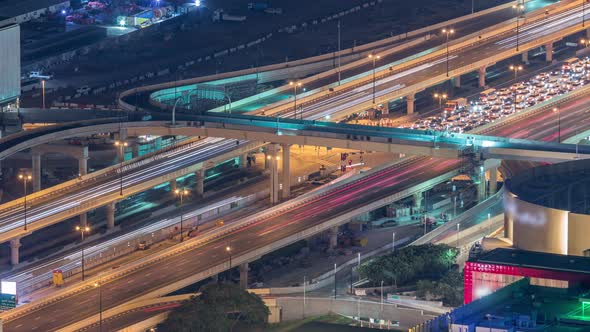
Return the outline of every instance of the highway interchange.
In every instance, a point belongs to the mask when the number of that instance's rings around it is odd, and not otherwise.
[[[165,285],[216,265],[228,259],[223,248],[230,242],[235,255],[262,247],[286,236],[312,227],[326,220],[353,210],[369,201],[377,200],[456,169],[460,165],[460,160],[444,160],[425,157],[413,157],[401,163],[397,163],[368,173],[353,182],[333,186],[327,194],[302,203],[297,207],[265,219],[199,248],[189,250],[164,263],[149,265],[118,280],[103,285],[103,302],[106,307],[112,307],[125,302],[160,286]],[[54,330],[97,312],[97,291],[83,292],[47,306],[28,315],[6,323],[5,328],[10,331]],[[168,172],[180,167],[201,162],[235,146],[235,140],[208,138],[180,152],[172,152],[150,163],[126,170],[125,181],[126,185]],[[551,141],[556,139],[558,118],[550,110],[511,124],[487,134],[509,137]],[[84,199],[96,199],[109,192],[119,190],[115,172],[112,177],[88,188],[79,188],[65,197],[43,203],[30,209],[32,222],[71,206]],[[352,106],[357,102],[371,98],[369,83],[346,93],[315,103],[311,107],[304,104],[303,117],[310,119],[319,119]],[[444,72],[444,60],[439,59],[428,64],[377,81],[378,94],[383,94]],[[561,106],[561,136],[565,137],[588,129],[588,123],[578,121],[588,113],[590,106],[590,98],[583,98]],[[548,25],[523,28],[520,37],[523,41],[576,22],[580,15],[579,11],[573,11],[561,17],[549,19]],[[514,47],[515,41],[513,35],[486,47],[476,47],[467,54],[453,55],[450,64],[462,64],[493,53],[502,48]],[[1,230],[5,231],[22,226],[20,206],[0,211],[3,221]],[[77,308],[77,314],[74,318],[69,311],[63,308]],[[280,116],[294,116],[288,113]]]
[[[205,138],[201,144],[185,151],[181,157],[176,157],[180,162],[169,162],[173,159],[160,159],[151,165],[144,165],[135,169],[124,175],[124,185],[128,185],[136,181],[144,181],[162,174],[172,172],[188,165],[192,165],[231,150],[235,146],[235,142],[214,138]],[[105,181],[104,185],[75,189],[72,194],[60,194],[53,196],[51,201],[34,203],[28,213],[28,222],[33,223],[41,218],[60,213],[67,209],[82,205],[86,201],[100,198],[117,191],[117,174],[113,173],[111,178]],[[372,83],[366,82],[360,86],[334,96],[315,101],[310,105],[302,101],[303,113],[297,112],[298,117],[302,116],[306,119],[322,119],[363,102],[371,99]],[[443,73],[446,69],[444,56],[429,62],[377,80],[376,85],[376,95],[380,96],[405,86],[410,86],[431,77]],[[472,47],[462,49],[456,54],[452,54],[450,59],[452,67],[465,64],[489,56],[506,47],[514,47],[516,43],[514,34],[510,34],[499,39],[488,40]],[[550,17],[545,21],[520,27],[520,37],[521,42],[538,37],[570,25],[575,24],[581,15],[580,9],[576,8]],[[0,214],[3,218],[0,228],[3,232],[25,225],[21,206],[14,206],[8,210],[0,206]],[[280,116],[289,117],[294,115],[292,111]],[[266,114],[273,114],[272,110],[267,109]],[[540,23],[547,24],[548,28]]]

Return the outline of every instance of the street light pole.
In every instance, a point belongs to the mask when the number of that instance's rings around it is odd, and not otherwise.
[[[188,190],[184,189],[180,189],[175,190],[175,194],[180,197],[180,203],[179,208],[181,208],[183,201],[184,196],[188,194]],[[180,242],[183,242],[183,215],[181,210],[180,217]]]
[[[456,224],[457,230],[457,238],[456,247],[459,248],[459,235],[460,227],[460,223],[458,223]]]
[[[372,100],[373,106],[375,103],[376,83],[375,71],[376,69],[376,60],[380,59],[380,56],[378,55],[369,54],[369,58],[372,59],[373,69],[372,73],[373,78],[372,96]]]
[[[340,87],[341,81],[341,53],[340,55],[341,49],[341,29],[340,20],[338,20],[338,26],[337,24],[338,30],[338,73],[338,84]]]
[[[392,252],[396,251],[395,250],[395,232],[393,232],[392,235]]]
[[[101,276],[99,276],[99,281],[94,283],[94,287],[98,288],[99,296],[99,332],[102,332],[102,319],[103,321],[102,312],[102,285]]]
[[[560,109],[558,107],[554,107],[553,110],[553,112],[556,112],[558,116],[558,143],[561,143],[560,126]]]
[[[519,51],[519,33],[520,25],[519,23],[521,12],[525,8],[523,4],[517,4],[512,6],[516,11],[516,19],[517,23],[516,30],[517,34],[516,39],[516,51]]]
[[[46,108],[45,99],[45,80],[43,80],[41,81],[42,87],[42,108],[44,109]]]
[[[123,196],[123,170],[122,166],[124,158],[125,147],[127,147],[129,143],[122,141],[116,141],[115,144],[120,150],[120,156],[121,156],[119,161],[120,181],[120,196]]]
[[[19,174],[18,177],[19,180],[23,181],[24,191],[24,230],[27,231],[27,182],[32,180],[32,176],[29,174]]]
[[[441,31],[445,34],[446,34],[446,76],[449,77],[449,36],[453,34],[454,33],[454,29],[450,28],[445,28]]]
[[[82,277],[82,281],[84,281],[85,277],[85,264],[84,247],[83,243],[85,236],[83,235],[91,230],[88,226],[81,225],[83,226],[76,226],[76,231],[80,232],[81,236],[82,248],[81,256],[82,255],[81,259]]]
[[[439,109],[442,105],[442,100],[447,98],[447,94],[443,93],[442,94],[436,93],[435,92],[434,96],[437,100],[438,98]]]
[[[381,287],[380,292],[381,290],[380,294],[381,292],[381,311],[383,311],[383,286],[384,282],[385,281],[381,280]]]
[[[297,102],[297,88],[302,86],[301,82],[295,82],[291,81],[290,83],[289,81],[289,85],[293,86],[294,92],[294,116],[293,116],[296,120]],[[301,116],[302,118],[302,113]]]
[[[336,299],[337,293],[337,277],[336,279],[337,271],[337,265],[338,264],[334,263],[334,299]]]
[[[510,65],[509,69],[513,71],[514,73],[514,81],[515,79],[516,81],[518,72],[523,70],[523,69],[522,65],[514,66],[516,65]]]
[[[231,250],[232,252],[231,241],[228,246],[225,247],[227,253],[228,251],[229,257],[229,270],[228,268],[229,278],[231,282],[231,277],[232,259],[232,255]]]

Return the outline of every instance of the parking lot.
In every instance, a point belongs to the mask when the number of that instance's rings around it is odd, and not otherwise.
[[[561,69],[538,74],[527,81],[520,81],[508,87],[499,89],[489,89],[482,92],[478,98],[469,101],[462,105],[460,99],[447,101],[444,105],[444,110],[438,115],[420,119],[411,124],[401,127],[422,130],[433,130],[460,133],[465,132],[523,110],[534,105],[574,90],[590,82],[590,58],[586,57],[582,59],[572,58],[565,61]]]

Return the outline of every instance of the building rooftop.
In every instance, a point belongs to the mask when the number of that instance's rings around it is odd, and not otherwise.
[[[486,253],[470,261],[479,263],[496,264],[512,266],[569,272],[582,273],[590,274],[590,257],[574,256],[546,253],[504,248],[497,248]]]
[[[25,14],[33,11],[69,1],[70,0],[0,0],[0,17],[10,18]]]
[[[552,208],[569,211],[573,213],[586,214],[590,214],[590,203],[588,205],[590,188],[590,160],[578,160],[574,161],[541,166],[532,168],[518,172],[517,175],[506,181],[506,188],[520,199],[530,203]]]

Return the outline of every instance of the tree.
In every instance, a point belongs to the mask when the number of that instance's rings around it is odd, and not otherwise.
[[[234,284],[212,284],[204,287],[200,296],[194,296],[181,306],[174,310],[164,322],[158,325],[158,331],[191,332],[206,331],[210,332],[223,331],[231,331],[235,326],[246,327],[266,326],[269,310],[258,296],[243,290]]]

